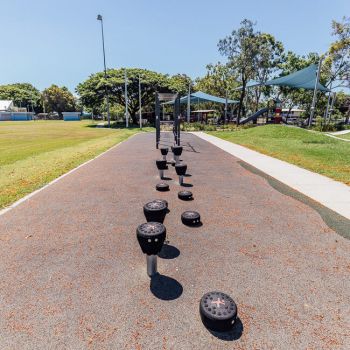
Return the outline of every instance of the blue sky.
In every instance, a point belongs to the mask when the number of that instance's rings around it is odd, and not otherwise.
[[[100,26],[95,16],[99,13],[103,15],[104,21],[107,67],[139,67],[170,74],[185,73],[194,78],[205,74],[205,65],[223,59],[218,53],[217,42],[239,26],[242,19],[247,18],[257,21],[257,29],[273,34],[278,40],[282,41],[287,50],[292,50],[299,54],[306,54],[311,51],[321,53],[326,51],[332,39],[330,32],[332,19],[340,20],[344,15],[350,15],[350,0],[239,0],[126,0],[122,1],[116,0],[2,0],[0,6],[1,15],[0,84],[19,82],[30,82],[41,90],[53,83],[66,86],[73,91],[76,85],[87,78],[92,73],[103,69]]]

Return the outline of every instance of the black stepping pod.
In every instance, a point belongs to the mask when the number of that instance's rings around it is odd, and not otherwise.
[[[169,148],[160,148],[160,151],[162,155],[164,160],[166,160],[166,156],[167,156],[169,150],[167,149]]]
[[[233,325],[237,318],[237,307],[235,303],[231,297],[224,293],[216,291],[214,291],[205,294],[201,299],[199,309],[200,314],[203,324],[208,328],[212,330],[220,332],[224,332],[228,331],[232,329]]]
[[[147,222],[156,222],[163,223],[164,220],[167,212],[167,206],[165,202],[163,201],[155,200],[157,201],[152,201],[145,204],[143,207],[144,214],[146,218]]]
[[[156,186],[156,188],[157,190],[162,192],[169,191],[169,185],[167,183],[161,182],[163,183],[158,183]]]
[[[156,222],[150,222],[139,225],[136,231],[138,241],[140,245],[141,249],[144,254],[151,255],[157,255],[161,250],[163,246],[166,236],[166,229],[164,225],[160,223]]]
[[[156,165],[159,171],[160,180],[161,179],[163,179],[164,175],[164,170],[168,170],[167,161],[162,159],[163,160],[156,160]]]
[[[188,226],[197,226],[201,224],[200,215],[198,212],[194,211],[185,211],[181,216],[182,223]]]
[[[191,191],[183,190],[184,191],[179,191],[178,194],[178,198],[182,200],[192,200],[193,198],[193,193]]]
[[[179,177],[179,184],[182,185],[183,183],[183,177],[186,173],[187,169],[187,164],[183,163],[179,163],[175,165],[175,169],[177,174]]]

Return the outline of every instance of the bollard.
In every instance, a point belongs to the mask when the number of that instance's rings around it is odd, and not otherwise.
[[[159,171],[160,180],[161,179],[165,178],[164,177],[164,170],[167,170],[168,169],[166,160],[156,160],[156,165]]]
[[[180,164],[176,164],[175,167],[176,172],[179,177],[179,183],[182,187],[183,183],[183,177],[186,173],[187,169],[187,165],[183,163],[178,163]]]
[[[230,296],[226,294],[221,292],[214,291],[205,294],[201,299],[199,309],[201,318],[204,325],[208,328],[214,331],[222,332],[226,332],[231,330],[237,318],[237,307],[234,301]]]
[[[141,248],[142,252],[148,256],[146,256],[147,268],[147,273],[149,277],[154,276],[157,272],[157,255],[161,250],[163,246],[166,236],[166,229],[164,225],[158,222],[150,222],[139,225],[136,231],[137,239]]]

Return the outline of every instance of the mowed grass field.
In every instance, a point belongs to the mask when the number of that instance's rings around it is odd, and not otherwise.
[[[25,195],[39,188],[82,163],[94,157],[139,131],[139,129],[117,129],[97,128],[88,121],[73,122],[55,121],[27,121],[25,122],[0,122],[0,208],[4,208]]]
[[[350,186],[350,143],[332,138],[324,135],[320,133],[312,132],[298,128],[289,127],[280,125],[270,125],[246,129],[241,129],[232,132],[224,131],[208,132],[211,134],[231,142],[236,143],[259,152],[288,162],[344,183]]]

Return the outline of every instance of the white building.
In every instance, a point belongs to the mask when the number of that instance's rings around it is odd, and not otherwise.
[[[0,100],[0,112],[9,112],[13,110],[14,109],[14,105],[12,100]]]

